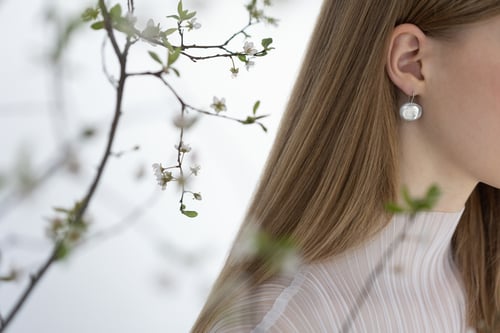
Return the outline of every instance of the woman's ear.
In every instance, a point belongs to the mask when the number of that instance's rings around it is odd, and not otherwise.
[[[403,92],[408,96],[417,95],[421,94],[424,88],[425,80],[422,69],[422,64],[423,56],[427,42],[427,38],[423,32],[416,26],[412,24],[402,24],[395,27],[390,38],[387,56],[386,70],[393,83]]]

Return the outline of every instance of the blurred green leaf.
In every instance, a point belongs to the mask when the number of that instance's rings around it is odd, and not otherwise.
[[[262,45],[266,51],[267,50],[268,50],[270,45],[272,44],[273,40],[272,38],[266,38],[262,40]]]
[[[176,68],[172,67],[170,67],[169,70],[171,70],[175,73],[177,77],[180,77],[180,73]]]
[[[178,3],[177,9],[179,17],[182,17],[183,11],[184,13],[183,7],[182,0],[180,0]]]
[[[97,130],[95,127],[87,126],[83,128],[80,133],[80,137],[83,139],[89,139],[95,136],[97,132]]]
[[[181,53],[181,48],[174,48],[174,52],[169,52],[168,61],[167,67],[175,63],[179,57]]]
[[[171,28],[164,31],[165,36],[167,36],[172,34],[178,31],[178,29],[176,28]]]
[[[166,17],[169,18],[173,18],[179,21],[180,21],[180,17],[176,15],[170,15]]]
[[[414,200],[410,195],[409,192],[408,188],[405,185],[402,189],[402,193],[403,197],[404,200],[406,205],[411,208],[412,207],[415,205]]]
[[[98,8],[88,8],[82,13],[81,18],[81,19],[85,22],[91,21],[97,19],[98,16],[100,12]]]
[[[197,217],[198,215],[199,214],[195,211],[187,211],[183,210],[182,213],[183,214],[188,217],[193,218]]]
[[[403,208],[398,205],[394,203],[387,203],[385,206],[385,210],[391,213],[403,213],[405,211],[404,208]]]
[[[435,206],[438,200],[441,195],[441,191],[437,185],[438,184],[433,184],[428,190],[426,195],[426,199],[430,206]]]
[[[260,101],[256,101],[256,102],[253,107],[253,113],[255,116],[258,109],[260,106]]]
[[[58,243],[56,250],[55,257],[56,262],[65,258],[69,255],[70,251],[70,247],[69,246],[65,241]]]
[[[188,20],[192,18],[196,15],[196,12],[189,12],[189,11],[184,9],[183,6],[182,1],[183,0],[179,1],[177,9],[178,15],[171,15],[167,17],[170,17],[175,18],[180,22]]]
[[[196,12],[187,13],[187,11],[182,18],[182,20],[189,20],[193,18],[196,14]]]
[[[110,16],[113,20],[116,20],[122,16],[122,9],[120,4],[117,4],[111,8],[109,12]]]
[[[17,270],[13,269],[12,268],[8,275],[0,276],[0,282],[9,282],[16,281],[19,277],[19,273]]]
[[[91,25],[91,28],[95,30],[99,30],[104,28],[105,26],[104,21],[98,21],[100,22],[96,22]]]
[[[148,51],[148,53],[152,59],[158,63],[163,66],[164,65],[162,61],[158,55],[158,54],[152,51]]]
[[[70,212],[71,211],[67,209],[62,207],[53,207],[54,211],[61,213],[66,213],[66,214]]]
[[[386,209],[390,212],[397,213],[406,213],[414,214],[421,211],[426,211],[431,210],[436,204],[441,194],[439,187],[435,184],[430,186],[423,198],[412,198],[407,187],[403,185],[401,192],[405,207],[397,205],[393,203],[388,203],[385,205]]]
[[[144,38],[151,39],[156,39],[160,38],[162,34],[160,26],[160,24],[155,24],[154,20],[153,19],[149,19],[147,23],[146,27],[141,33]]]

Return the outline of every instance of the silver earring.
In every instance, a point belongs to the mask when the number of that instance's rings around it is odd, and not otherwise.
[[[419,104],[415,103],[414,104],[414,99],[415,95],[413,91],[411,98],[409,102],[402,105],[399,112],[400,112],[400,117],[405,120],[408,121],[414,121],[420,118],[422,114],[422,108]]]

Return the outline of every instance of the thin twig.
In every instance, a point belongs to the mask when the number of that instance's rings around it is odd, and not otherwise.
[[[170,84],[163,76],[163,70],[154,72],[149,71],[136,73],[128,73],[127,76],[151,76],[156,77],[161,80],[164,85],[168,88],[180,104],[187,109],[191,110],[204,115],[215,117],[237,122],[245,124],[245,120],[240,119],[233,117],[220,114],[204,110],[193,106],[184,101],[184,100],[176,90]],[[255,124],[263,125],[260,121],[255,121]],[[268,115],[263,115],[259,117],[265,118],[263,117],[268,117]]]
[[[97,173],[83,201],[79,212],[77,212],[75,220],[77,221],[81,219],[89,204],[96,190],[110,155],[121,113],[124,89],[127,76],[126,71],[126,62],[130,46],[131,46],[129,37],[127,40],[123,52],[121,52],[115,38],[112,26],[111,25],[111,19],[108,13],[103,0],[98,0],[105,23],[106,30],[115,52],[120,63],[120,77],[118,83],[116,98],[114,115],[108,137],[108,141],[105,150],[98,168]]]
[[[128,0],[128,12],[133,14],[135,10],[134,0]]]
[[[37,273],[30,276],[30,283],[16,303],[13,308],[4,320],[2,325],[0,329],[0,333],[4,331],[8,326],[16,315],[34,288],[55,260],[58,250],[60,246],[60,242],[54,246],[54,247],[49,257],[42,266]]]
[[[182,191],[180,200],[179,202],[181,206],[181,212],[183,209],[184,204],[185,186],[184,171],[182,165],[183,167],[183,161],[184,153],[180,150],[182,150],[184,135],[184,126],[181,126],[180,130],[179,139],[179,144],[177,148],[178,152],[178,155],[177,160],[179,168],[181,183],[181,187]],[[181,112],[181,118],[183,122],[184,120],[186,108],[186,105],[183,101],[182,103]]]
[[[114,115],[110,130],[106,147],[94,179],[88,191],[83,200],[79,210],[75,214],[75,221],[81,220],[84,215],[101,179],[105,167],[109,158],[121,113],[125,83],[127,77],[126,72],[126,63],[129,49],[131,45],[130,38],[127,38],[123,52],[121,52],[115,37],[111,23],[111,19],[107,10],[104,0],[99,0],[99,4],[105,23],[105,27],[116,54],[120,63],[120,78],[118,82]],[[59,240],[55,245],[50,255],[36,274],[32,275],[29,284],[5,319],[4,323],[0,330],[0,333],[4,331],[15,316],[35,287],[46,273],[48,269],[56,260],[59,251],[63,244],[64,240]]]
[[[182,28],[178,22],[178,30],[181,41],[180,46],[173,45],[171,46],[175,48],[179,48],[182,50],[181,54],[187,57],[194,62],[201,60],[207,60],[217,58],[229,58],[241,56],[246,56],[247,54],[239,52],[232,52],[225,47],[236,37],[241,34],[248,36],[245,31],[246,30],[257,23],[256,21],[252,21],[251,16],[248,24],[237,32],[230,36],[226,41],[221,44],[217,45],[198,45],[194,44],[186,45],[184,43],[184,32]],[[206,49],[204,50],[218,49],[222,50],[227,53],[222,54],[218,54],[206,56],[195,56],[183,51],[190,49]],[[162,42],[143,35],[139,30],[135,29],[135,33],[138,37],[147,41],[153,44],[165,47],[165,46]],[[265,55],[266,51],[261,51],[257,53],[256,52],[255,56],[260,56]]]

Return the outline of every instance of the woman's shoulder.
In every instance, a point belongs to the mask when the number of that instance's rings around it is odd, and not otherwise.
[[[329,305],[328,295],[324,293],[329,289],[325,286],[328,282],[319,277],[317,266],[304,265],[293,274],[276,276],[261,284],[251,292],[242,295],[232,306],[230,311],[225,316],[214,328],[211,332],[271,332],[275,331],[298,332],[305,332],[322,331],[317,329],[323,327],[331,309]]]

